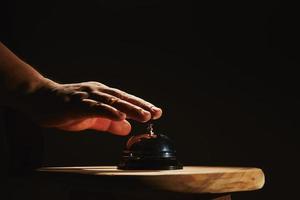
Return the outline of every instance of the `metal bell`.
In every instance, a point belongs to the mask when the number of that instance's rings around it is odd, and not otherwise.
[[[162,134],[154,134],[152,124],[149,124],[149,133],[138,135],[132,136],[127,142],[125,149],[124,149],[121,161],[118,166],[118,169],[127,170],[174,170],[183,168],[182,164],[177,160],[175,148],[173,142],[166,136]]]

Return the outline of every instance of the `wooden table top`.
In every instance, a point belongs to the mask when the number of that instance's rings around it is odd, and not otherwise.
[[[119,170],[114,166],[83,166],[79,167],[47,167],[38,169],[38,171],[57,174],[61,173],[66,174],[73,174],[90,175],[101,179],[101,177],[116,177],[120,180],[121,179],[140,182],[152,188],[157,188],[168,191],[190,193],[222,193],[257,190],[263,187],[265,180],[263,170],[256,168],[230,167],[217,167],[195,166],[187,166],[180,170]]]

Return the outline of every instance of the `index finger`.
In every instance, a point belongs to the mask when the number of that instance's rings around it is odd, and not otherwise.
[[[157,119],[161,117],[162,113],[162,109],[161,109],[146,101],[140,98],[115,88],[107,88],[101,91],[104,92],[119,98],[123,100],[127,101],[140,107],[150,112],[152,117],[152,119]]]

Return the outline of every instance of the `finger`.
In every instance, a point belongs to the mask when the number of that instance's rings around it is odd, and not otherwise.
[[[91,98],[98,101],[112,106],[113,107],[126,114],[127,118],[133,119],[137,121],[144,122],[145,122],[151,119],[151,113],[137,106],[126,101],[120,99],[111,95],[96,91],[96,92],[91,93]]]
[[[162,114],[162,110],[161,109],[146,101],[140,98],[122,91],[114,88],[107,88],[102,91],[104,92],[119,98],[131,103],[144,109],[150,112],[152,116],[152,119],[156,119],[160,118]]]
[[[128,135],[131,130],[131,126],[129,122],[126,120],[118,121],[114,121],[104,118],[96,118],[98,119],[94,122],[93,126],[90,127],[90,129],[102,131],[107,131],[116,135],[120,135],[123,136]]]
[[[118,120],[123,120],[126,118],[126,114],[125,114],[121,112],[115,108],[109,105],[102,103],[89,99],[84,99],[81,101],[82,103],[79,109],[79,114],[83,117],[102,117],[107,118],[113,120],[120,121]]]
[[[94,124],[97,119],[98,118],[86,118],[88,119],[83,119],[73,120],[73,121],[66,124],[61,125],[57,126],[56,127],[56,128],[67,131],[80,131],[88,129]]]
[[[119,121],[113,121],[106,118],[98,117],[93,117],[95,118],[91,118],[76,120],[71,123],[70,123],[56,127],[62,130],[71,131],[80,131],[89,129],[93,130],[102,131],[106,131],[114,134],[123,136],[128,135],[131,130],[131,126],[129,122],[125,120]]]
[[[90,97],[88,96],[90,95],[86,92],[83,92],[79,91],[77,92],[73,92],[75,93],[71,94],[72,98],[76,99],[77,101],[77,99],[81,100],[82,99]]]

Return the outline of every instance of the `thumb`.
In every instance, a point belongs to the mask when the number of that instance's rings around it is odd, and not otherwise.
[[[91,129],[101,131],[107,131],[116,135],[119,135],[124,136],[129,134],[131,130],[131,126],[129,122],[127,120],[115,121],[110,120],[106,118],[103,118],[99,117],[98,119],[97,117],[93,124],[89,129]]]

